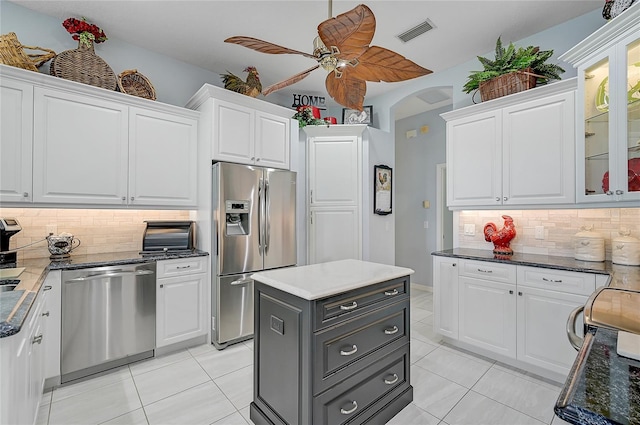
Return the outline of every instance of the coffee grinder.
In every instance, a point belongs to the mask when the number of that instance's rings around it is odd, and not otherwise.
[[[9,248],[10,237],[22,230],[21,226],[15,218],[0,218],[0,265],[13,263],[17,263],[17,255],[16,251],[10,251]]]

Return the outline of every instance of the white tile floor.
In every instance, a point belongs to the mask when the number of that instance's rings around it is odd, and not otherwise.
[[[249,407],[252,397],[252,376],[253,344],[249,341],[218,351],[211,346],[204,345],[122,367],[85,381],[61,387],[46,393],[38,414],[37,424],[83,425],[88,424],[197,424],[250,425]],[[553,407],[560,390],[559,386],[517,370],[445,345],[432,330],[432,293],[413,289],[411,304],[411,363],[411,382],[414,388],[414,401],[388,423],[394,425],[420,424],[425,425],[494,425],[545,424],[559,425],[565,423],[553,415]]]

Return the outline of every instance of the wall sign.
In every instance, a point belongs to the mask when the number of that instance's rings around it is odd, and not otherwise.
[[[304,105],[315,106],[321,109],[325,109],[326,105],[324,96],[317,96],[297,94],[293,94],[293,100],[292,107],[296,108]]]

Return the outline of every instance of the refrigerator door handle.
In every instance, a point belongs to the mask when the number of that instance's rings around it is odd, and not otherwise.
[[[262,243],[263,235],[263,192],[263,187],[264,183],[262,177],[259,182],[258,191],[258,208],[257,206],[258,214],[258,250],[260,255],[264,254],[263,253],[263,241]]]
[[[264,253],[266,256],[269,250],[270,236],[270,202],[269,185],[269,181],[265,179],[265,215],[264,213],[265,221],[264,226],[265,232],[264,249]]]

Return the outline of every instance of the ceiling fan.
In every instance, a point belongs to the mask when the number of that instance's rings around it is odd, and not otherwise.
[[[366,93],[366,81],[377,82],[399,82],[429,74],[431,70],[422,67],[401,55],[385,48],[369,45],[375,32],[376,22],[374,14],[366,5],[362,4],[334,18],[331,17],[331,0],[329,0],[329,18],[318,25],[318,35],[313,42],[314,49],[312,54],[291,49],[251,37],[237,36],[227,38],[224,42],[236,44],[264,53],[273,54],[297,54],[316,60],[318,64],[285,80],[267,87],[261,92],[265,96],[275,91],[291,85],[307,77],[311,72],[320,67],[329,72],[325,84],[328,93],[338,103],[348,108],[362,111],[364,98]]]

